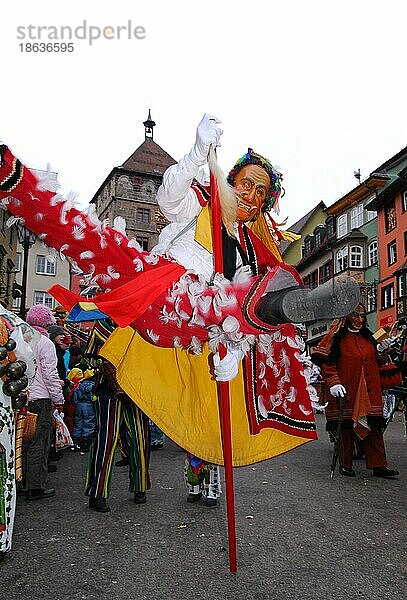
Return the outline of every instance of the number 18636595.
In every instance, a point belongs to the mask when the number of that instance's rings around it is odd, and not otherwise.
[[[73,42],[65,43],[66,42],[33,43],[25,42],[19,44],[20,52],[35,53],[45,53],[43,52],[52,53],[58,53],[73,52],[75,48]]]

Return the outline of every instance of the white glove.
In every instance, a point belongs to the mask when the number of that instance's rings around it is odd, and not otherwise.
[[[190,158],[196,165],[201,166],[206,165],[210,144],[214,147],[220,146],[219,140],[223,132],[219,126],[220,120],[214,116],[206,113],[197,127],[195,144],[190,153]]]
[[[346,390],[343,385],[339,384],[335,385],[330,388],[330,394],[334,397],[341,397],[343,398],[346,394]]]
[[[381,353],[389,349],[393,342],[393,339],[389,338],[387,338],[377,345],[377,349],[379,353]]]
[[[228,349],[225,357],[221,359],[218,352],[214,354],[213,359],[215,377],[216,381],[229,381],[233,379],[237,376],[239,364],[243,354],[240,350],[234,349]]]

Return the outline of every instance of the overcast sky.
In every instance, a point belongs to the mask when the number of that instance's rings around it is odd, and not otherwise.
[[[218,156],[225,171],[251,146],[283,169],[286,194],[281,203],[281,215],[294,222],[322,200],[329,205],[357,183],[353,173],[360,167],[363,178],[407,144],[406,106],[407,88],[405,73],[407,3],[403,0],[307,0],[259,0],[255,2],[208,0],[204,2],[152,0],[143,3],[132,0],[103,1],[1,0],[0,29],[2,73],[0,104],[0,138],[29,166],[43,169],[48,161],[57,172],[64,191],[75,190],[85,206],[113,167],[121,164],[144,141],[143,123],[150,107],[156,124],[154,140],[177,160],[193,145],[196,126],[205,111],[215,114],[223,121],[224,134]],[[57,27],[66,26],[109,27],[127,26],[130,19],[132,28],[145,28],[145,39],[127,39],[127,30],[120,30],[126,39],[73,40],[74,53],[22,52],[19,45],[28,41],[28,26]],[[42,29],[42,41],[47,42],[46,35],[53,30]]]

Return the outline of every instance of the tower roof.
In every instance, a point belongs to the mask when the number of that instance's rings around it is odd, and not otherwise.
[[[127,159],[121,166],[122,168],[148,174],[163,175],[166,169],[177,162],[155,142],[151,138],[147,138]]]

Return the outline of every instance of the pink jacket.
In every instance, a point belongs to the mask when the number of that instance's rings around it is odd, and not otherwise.
[[[57,359],[55,345],[49,338],[41,334],[41,338],[34,349],[34,351],[37,367],[34,380],[29,387],[30,400],[42,398],[50,398],[54,405],[62,405],[64,401],[60,380],[57,369]]]

